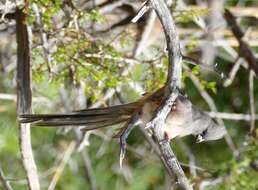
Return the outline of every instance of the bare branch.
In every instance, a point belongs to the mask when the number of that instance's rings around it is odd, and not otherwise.
[[[167,79],[166,91],[165,96],[155,114],[153,118],[147,125],[150,126],[157,141],[163,157],[168,167],[169,171],[168,173],[171,174],[171,173],[175,174],[178,181],[178,184],[181,189],[192,189],[192,187],[189,183],[184,173],[170,146],[169,141],[165,137],[164,132],[162,127],[168,114],[171,110],[172,105],[178,96],[178,92],[177,88],[181,86],[181,70],[182,72],[181,63],[182,59],[180,51],[178,35],[177,35],[173,19],[168,8],[166,4],[163,0],[150,0],[150,4],[155,11],[159,18],[164,30],[167,43],[168,54],[169,58],[169,66],[168,70]]]
[[[200,67],[208,70],[215,73],[216,74],[221,78],[224,78],[224,74],[217,70],[216,66],[205,64],[198,60],[187,56],[182,55],[183,60],[190,63],[191,64],[200,66]]]
[[[65,167],[65,166],[69,160],[76,147],[76,143],[75,141],[71,141],[64,153],[61,160],[60,161],[56,170],[50,184],[48,188],[48,190],[54,190],[58,181],[59,181],[59,179]]]
[[[239,58],[234,65],[229,73],[229,77],[224,81],[223,86],[226,87],[227,87],[232,84],[233,80],[234,80],[237,73],[240,68],[240,67],[244,60],[241,58]]]
[[[36,23],[39,28],[40,36],[43,50],[44,56],[48,70],[49,73],[51,74],[52,71],[51,70],[50,64],[52,60],[49,50],[49,45],[47,37],[47,35],[44,31],[44,26],[42,22],[41,14],[39,10],[37,5],[34,3],[32,6],[32,8],[35,13],[36,19]]]
[[[17,49],[17,115],[22,114],[31,113],[31,100],[30,73],[30,51],[29,40],[28,29],[25,23],[26,16],[23,11],[25,10],[16,9],[16,27]],[[26,173],[30,190],[39,190],[40,188],[39,179],[35,162],[33,156],[30,133],[30,124],[20,124],[20,149],[23,163]]]
[[[149,11],[150,7],[149,5],[149,1],[144,1],[141,7],[136,15],[131,21],[132,23],[136,23],[145,13]]]
[[[89,182],[89,186],[91,190],[97,190],[96,180],[95,179],[93,175],[93,172],[91,160],[88,154],[87,149],[86,147],[83,151],[82,149],[81,156],[84,164],[84,168],[86,173],[87,181]]]
[[[168,166],[166,161],[162,155],[160,150],[158,146],[154,141],[149,135],[145,129],[141,126],[139,128],[142,134],[146,140],[149,144],[156,154],[160,159],[165,167],[166,167],[168,172],[172,172],[171,171]],[[175,176],[174,173],[169,173],[170,177],[174,176],[173,177],[170,181],[174,181],[175,179],[174,180]]]
[[[145,46],[146,42],[149,38],[154,25],[156,19],[156,15],[153,9],[150,13],[147,23],[147,25],[145,27],[140,40],[137,44],[137,45],[134,51],[134,56],[138,56],[143,50]]]
[[[252,134],[254,132],[255,128],[255,107],[254,92],[254,77],[255,73],[251,70],[249,72],[249,100],[250,106],[249,104],[250,108],[251,117],[250,124],[250,133]]]
[[[232,32],[238,41],[240,47],[239,50],[239,56],[243,57],[248,63],[250,68],[256,73],[258,73],[258,65],[255,57],[251,49],[248,45],[243,39],[244,35],[244,33],[238,25],[234,16],[230,11],[226,9],[224,15],[229,27],[231,28]]]
[[[187,153],[187,155],[189,159],[189,164],[190,172],[195,178],[197,175],[195,164],[196,163],[195,161],[195,157],[190,148],[181,140],[178,141],[178,142],[181,148],[186,155]]]
[[[252,116],[248,114],[234,113],[217,112],[216,112],[206,112],[210,117],[223,119],[230,120],[242,120],[249,121],[253,120]],[[258,115],[255,115],[254,118],[256,120],[258,120]]]
[[[108,4],[104,6],[99,8],[100,15],[101,14],[106,14],[111,12],[115,9],[123,5],[126,1],[124,0],[117,0],[119,1],[115,1]]]
[[[13,189],[9,183],[5,178],[2,168],[0,166],[0,181],[2,184],[2,188],[3,186],[4,190],[13,190]]]

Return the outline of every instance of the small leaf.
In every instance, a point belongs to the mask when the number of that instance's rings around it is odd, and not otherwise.
[[[192,73],[195,75],[199,75],[200,73],[200,66],[195,66],[194,68],[193,66]]]
[[[208,82],[206,86],[206,88],[211,90],[212,92],[216,94],[217,93],[216,82]]]

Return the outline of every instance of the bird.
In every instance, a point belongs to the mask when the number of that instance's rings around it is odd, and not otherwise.
[[[133,115],[138,114],[138,118],[141,123],[146,126],[147,123],[150,122],[154,115],[156,110],[161,102],[165,92],[165,86],[151,93],[146,93],[137,101],[131,103],[101,108],[83,109],[64,114],[25,114],[19,115],[19,123],[31,123],[35,126],[46,126],[50,127],[69,126],[83,126],[83,130],[91,130],[106,127],[125,122],[129,122]],[[196,137],[196,142],[200,142],[220,139],[226,134],[226,130],[224,126],[218,125],[210,116],[194,105],[191,102],[187,97],[180,93],[173,105],[171,110],[166,119],[163,128],[167,141],[179,137],[183,137],[188,135],[192,135]]]

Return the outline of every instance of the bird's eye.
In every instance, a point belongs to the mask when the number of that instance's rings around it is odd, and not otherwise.
[[[207,134],[208,129],[207,129],[203,131],[201,135],[204,136]]]

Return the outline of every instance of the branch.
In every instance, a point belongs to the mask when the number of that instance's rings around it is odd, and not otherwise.
[[[178,143],[185,154],[187,154],[187,155],[189,159],[189,166],[190,172],[193,177],[196,177],[197,175],[196,169],[197,169],[195,165],[196,161],[194,160],[196,160],[194,155],[191,150],[191,148],[190,148],[181,140],[179,140]]]
[[[244,35],[244,33],[238,25],[234,16],[230,11],[226,9],[224,15],[225,18],[229,27],[230,27],[233,34],[238,41],[240,47],[239,50],[239,56],[243,57],[249,64],[249,66],[257,75],[258,71],[258,67],[256,59],[251,49],[248,45],[243,39]]]
[[[44,25],[42,21],[42,17],[37,5],[35,3],[33,4],[32,5],[32,10],[34,11],[36,19],[36,24],[39,29],[40,37],[43,50],[43,52],[46,63],[48,70],[48,71],[51,75],[52,70],[51,69],[50,64],[52,60],[49,50],[49,45],[47,37],[47,35],[44,31]]]
[[[197,66],[201,66],[200,67],[205,69],[214,73],[220,77],[222,80],[224,77],[224,73],[220,72],[216,67],[216,64],[215,66],[211,65],[205,64],[198,60],[184,55],[182,55],[182,58],[184,61]]]
[[[92,163],[90,158],[88,154],[87,148],[84,148],[84,150],[82,150],[81,155],[82,160],[83,160],[85,172],[86,174],[87,181],[89,184],[89,186],[90,190],[97,190],[97,186],[96,181],[93,174]]]
[[[224,87],[227,87],[231,85],[234,80],[237,73],[240,68],[240,67],[243,63],[244,60],[241,58],[237,59],[237,60],[234,65],[231,69],[229,73],[229,77],[227,78],[226,79],[223,84]]]
[[[54,190],[56,186],[56,185],[60,178],[63,172],[66,165],[70,158],[76,147],[76,143],[75,141],[71,141],[68,146],[66,150],[64,152],[62,158],[59,163],[57,168],[55,172],[48,188],[48,190]]]
[[[30,73],[30,49],[29,42],[28,29],[25,23],[26,16],[23,9],[16,9],[16,27],[17,49],[17,115],[22,114],[26,114],[31,113],[31,100]],[[30,124],[20,124],[20,148],[23,164],[25,169],[30,190],[39,190],[40,188],[39,179],[35,162],[33,156],[32,148],[31,143],[30,128]]]
[[[9,183],[5,178],[2,168],[0,166],[0,182],[1,182],[4,189],[5,190],[13,190],[13,189],[10,185]]]
[[[254,133],[255,127],[255,106],[254,89],[254,78],[255,74],[251,69],[249,72],[249,98],[251,118],[250,123],[250,133],[253,134],[251,133],[256,134]]]
[[[171,173],[175,174],[178,181],[178,184],[181,189],[192,189],[192,187],[189,183],[181,167],[170,146],[169,141],[165,139],[164,132],[162,126],[164,126],[165,120],[168,114],[171,110],[172,105],[176,99],[179,93],[177,88],[181,86],[181,63],[182,59],[180,51],[178,35],[177,35],[173,19],[171,15],[167,6],[163,0],[150,0],[150,4],[155,11],[162,25],[164,30],[167,43],[168,54],[169,58],[169,66],[168,70],[167,77],[166,91],[165,96],[155,114],[152,120],[148,123],[148,127],[151,127],[154,136],[159,145],[160,150],[168,168],[168,173],[171,174]]]
[[[163,164],[166,168],[168,172],[171,172],[170,168],[168,166],[166,161],[162,155],[158,146],[154,141],[149,135],[145,129],[144,130],[143,126],[141,126],[139,127],[140,131],[144,137],[151,147],[162,162]],[[173,178],[170,179],[173,179],[169,181],[173,181],[172,180],[174,181],[174,177],[175,177],[173,172],[168,174]]]
[[[151,32],[153,28],[156,18],[156,15],[154,11],[152,10],[147,21],[147,23],[145,27],[144,26],[144,30],[141,35],[141,38],[137,44],[135,48],[133,53],[134,55],[134,57],[136,57],[142,52],[145,47],[146,49],[146,43],[147,41],[150,37]]]
[[[107,14],[113,11],[115,10],[113,9],[115,9],[122,6],[122,5],[126,3],[126,1],[124,0],[117,0],[119,1],[115,1],[108,4],[99,8],[100,15],[101,14]]]
[[[254,117],[248,114],[235,113],[231,113],[221,112],[211,111],[213,112],[206,112],[209,116],[213,118],[217,118],[229,120],[242,120],[249,121],[254,120],[252,119],[258,120],[258,114],[254,115]]]

